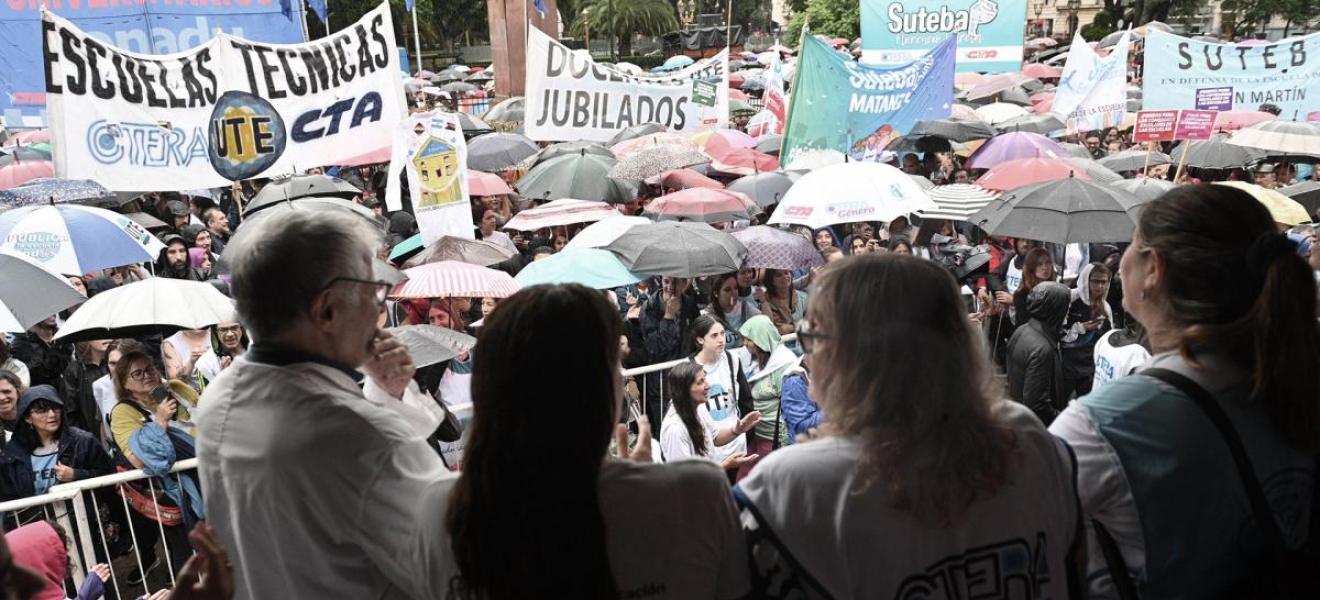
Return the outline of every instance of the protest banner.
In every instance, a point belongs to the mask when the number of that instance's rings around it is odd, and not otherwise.
[[[1180,112],[1175,133],[1175,139],[1184,140],[1209,140],[1213,134],[1215,123],[1218,115],[1218,111],[1196,110],[1184,110]]]
[[[1282,119],[1302,118],[1320,99],[1320,34],[1313,34],[1268,45],[1250,46],[1205,42],[1153,30],[1146,38],[1143,96],[1143,109],[1180,109],[1257,110],[1262,104],[1274,104],[1283,110]],[[1219,98],[1226,88],[1228,99]]]
[[[1127,79],[1128,33],[1124,33],[1109,56],[1101,57],[1088,46],[1078,31],[1075,35],[1053,102],[1053,110],[1063,115],[1068,132],[1084,132],[1097,130],[1121,124],[1125,118]]]
[[[304,41],[300,2],[290,5],[274,0],[254,0],[239,2],[172,2],[100,0],[23,0],[0,4],[0,40],[5,40],[4,74],[0,79],[0,112],[9,128],[46,126],[44,114],[46,106],[42,55],[41,11],[43,7],[75,24],[102,44],[142,54],[173,54],[196,47],[211,39],[217,30],[264,43],[299,43]]]
[[[782,134],[786,120],[788,100],[785,91],[783,65],[778,52],[774,52],[771,57],[770,63],[765,69],[765,89],[762,96],[763,111],[768,117],[763,117],[755,124],[749,121],[748,126],[748,133],[754,137],[760,138],[772,134]]]
[[[1138,111],[1133,131],[1132,142],[1137,143],[1171,141],[1175,139],[1175,131],[1178,121],[1179,111],[1172,110],[1168,111]]]
[[[434,110],[433,112],[414,114],[399,122],[395,130],[395,140],[389,168],[389,181],[397,181],[399,171],[405,172],[409,183],[410,198],[424,246],[429,245],[445,235],[470,239],[474,238],[474,226],[467,180],[467,149],[458,115]],[[391,185],[386,188],[386,208],[391,211],[403,210],[398,185]]]
[[[879,154],[889,142],[907,132],[920,120],[947,118],[950,114],[953,101],[953,81],[957,39],[949,36],[944,43],[913,63],[894,67],[863,65],[841,56],[813,36],[806,36],[799,61],[784,138],[781,163],[787,164],[800,153],[813,150],[837,150],[863,160]]]
[[[637,76],[597,64],[589,55],[575,52],[538,30],[532,29],[529,36],[526,56],[525,123],[526,136],[535,141],[609,141],[619,129],[646,123],[661,123],[669,131],[685,135],[726,125],[728,111],[728,49],[712,58],[672,74],[663,76]],[[705,80],[714,86],[715,102],[710,107],[699,104],[694,97],[694,80]]]
[[[56,176],[92,179],[114,191],[181,190],[227,186],[231,181],[291,173],[318,166],[357,164],[388,149],[404,109],[393,25],[388,4],[382,4],[342,31],[311,43],[278,46],[258,43],[222,34],[194,50],[168,55],[143,55],[103,44],[68,21],[47,12],[42,22],[47,96]]]
[[[882,65],[900,65],[910,63],[952,37],[958,37],[956,63],[959,72],[1016,72],[1022,68],[1024,31],[1027,7],[1027,0],[861,0],[862,63]]]

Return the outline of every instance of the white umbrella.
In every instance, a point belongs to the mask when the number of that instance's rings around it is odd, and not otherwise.
[[[618,215],[592,224],[583,229],[566,244],[565,249],[582,248],[597,248],[607,246],[636,225],[652,223],[646,217]]]
[[[80,205],[63,204],[51,206],[32,206],[10,210],[0,215],[0,248],[29,256],[48,269],[59,273],[74,274],[87,273],[106,268],[156,260],[165,244],[127,216],[103,209]]]
[[[220,323],[236,320],[232,301],[209,283],[157,277],[132,283],[98,294],[80,307],[65,323],[54,338],[75,341],[137,337],[156,334],[169,334],[180,329],[200,329]]]
[[[1027,109],[1019,105],[1005,102],[998,102],[982,106],[976,109],[976,113],[982,117],[985,121],[993,125],[1028,115],[1029,113]]]
[[[0,287],[0,331],[15,333],[23,332],[33,325],[65,309],[84,301],[85,297],[69,284],[66,278],[47,270],[26,256],[8,251],[0,251],[0,280],[10,284]]]
[[[999,193],[987,190],[978,186],[970,184],[952,184],[934,187],[926,192],[935,203],[935,208],[921,211],[922,218],[948,219],[964,221],[998,197]]]
[[[769,221],[770,224],[795,224],[817,229],[834,224],[867,221],[889,221],[899,216],[935,208],[935,204],[916,181],[898,169],[884,164],[872,163],[845,163],[819,169],[807,174],[789,190]]]
[[[552,201],[536,208],[522,211],[507,222],[504,228],[520,231],[535,231],[551,227],[605,220],[620,215],[619,211],[615,209],[609,204],[604,202],[581,200],[566,198]]]
[[[783,169],[788,170],[813,170],[833,165],[846,163],[844,153],[833,150],[810,150],[796,155]]]

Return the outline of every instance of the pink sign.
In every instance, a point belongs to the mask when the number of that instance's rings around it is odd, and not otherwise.
[[[1207,140],[1212,136],[1218,112],[1206,110],[1181,110],[1178,120],[1174,138],[1182,140]]]
[[[1138,111],[1134,129],[1132,142],[1137,143],[1164,141],[1171,141],[1175,139],[1174,135],[1178,120],[1178,110],[1159,110],[1157,111]]]

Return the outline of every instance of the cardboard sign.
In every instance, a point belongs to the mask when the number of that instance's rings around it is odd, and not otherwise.
[[[1194,110],[1184,110],[1180,112],[1174,138],[1181,140],[1207,140],[1212,136],[1218,111]]]
[[[1173,110],[1166,110],[1162,111],[1138,111],[1132,139],[1133,143],[1157,142],[1174,140],[1179,111]]]

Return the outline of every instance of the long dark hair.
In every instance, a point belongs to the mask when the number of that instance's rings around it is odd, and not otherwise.
[[[695,404],[691,398],[691,388],[697,377],[705,369],[700,365],[693,362],[686,362],[675,366],[670,371],[668,377],[669,392],[671,405],[681,420],[687,432],[694,450],[698,455],[705,456],[708,451],[703,427],[698,418]]]
[[[1030,292],[1036,286],[1045,281],[1038,278],[1036,274],[1036,270],[1043,260],[1048,260],[1053,265],[1053,257],[1047,249],[1040,247],[1030,249],[1027,254],[1024,261],[1023,268],[1022,281],[1016,293],[1023,294]]]
[[[12,441],[30,453],[34,451],[42,445],[39,435],[34,426],[26,421],[26,416],[30,414],[37,404],[42,403],[58,406],[54,403],[44,400],[38,400],[31,405],[26,413],[18,415],[18,422],[15,428]],[[70,426],[66,415],[63,411],[61,415],[60,428],[54,433],[54,439],[59,440],[64,431]],[[60,406],[62,412],[64,407]]]
[[[503,302],[486,320],[479,336],[480,352],[475,353],[471,386],[474,411],[465,452],[464,472],[454,485],[446,520],[467,597],[487,600],[545,597],[547,589],[564,598],[614,598],[616,591],[606,546],[606,533],[596,485],[615,421],[619,398],[619,342],[621,327],[617,312],[598,292],[580,285],[530,286]],[[546,354],[542,349],[561,345],[572,339],[572,349]],[[529,389],[528,382],[555,382]]]
[[[693,321],[691,328],[691,343],[693,352],[698,352],[703,348],[698,341],[709,333],[715,324],[719,324],[724,325],[723,321],[712,314],[703,314]]]
[[[1317,325],[1317,301],[1312,271],[1282,234],[1278,234],[1272,215],[1249,194],[1223,185],[1190,185],[1173,189],[1142,210],[1138,228],[1141,242],[1163,260],[1161,299],[1170,322],[1162,324],[1160,333],[1170,337],[1185,359],[1194,363],[1193,348],[1210,347],[1227,355],[1251,374],[1251,401],[1262,406],[1282,439],[1295,448],[1313,452],[1320,444],[1320,397],[1315,390],[1314,371],[1320,360],[1320,329]]]

